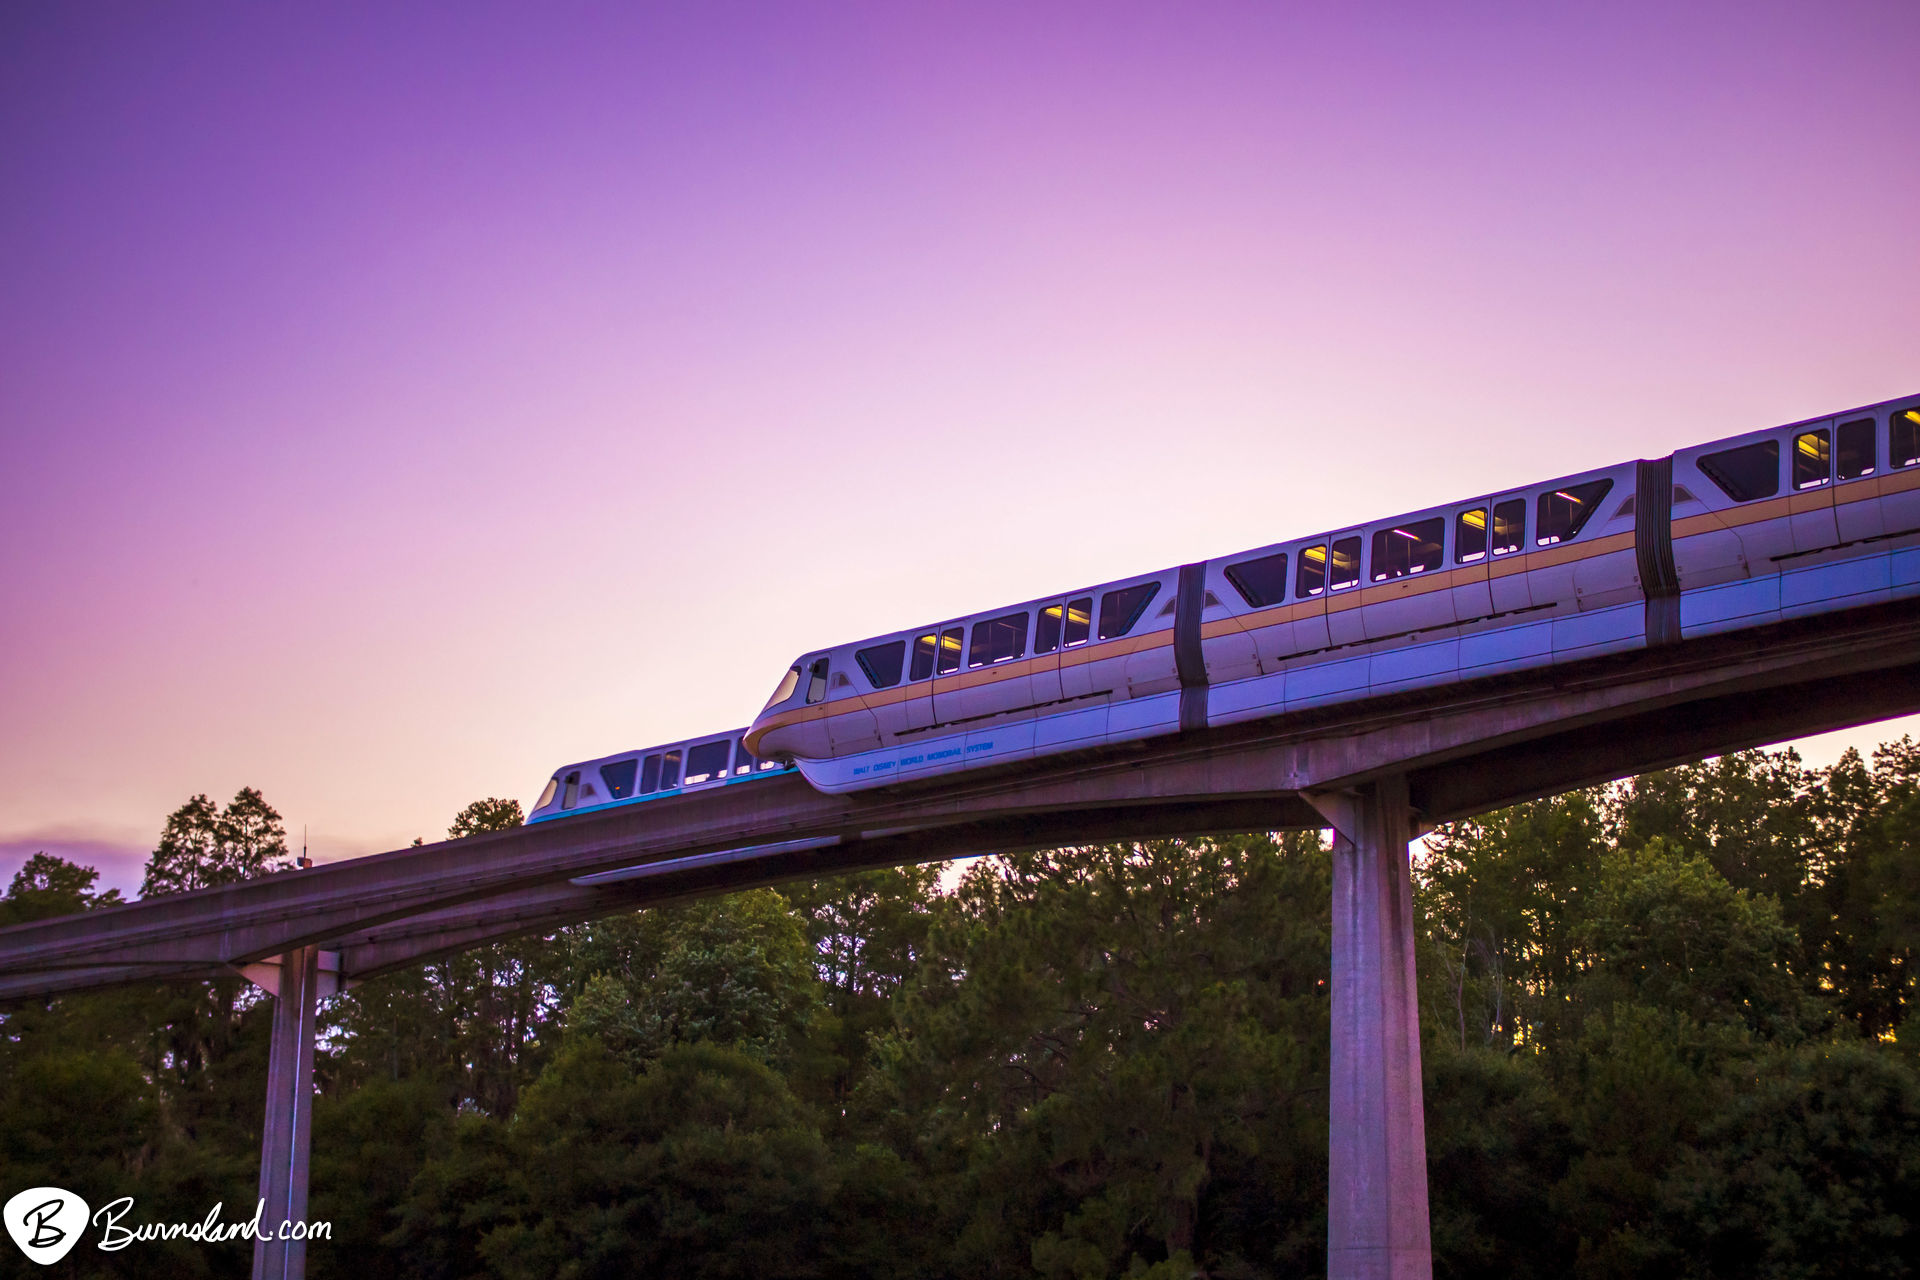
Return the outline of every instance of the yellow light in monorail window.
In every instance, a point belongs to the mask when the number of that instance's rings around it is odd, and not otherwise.
[[[1471,509],[1461,514],[1461,521],[1467,526],[1474,529],[1485,529],[1487,521],[1485,509]]]

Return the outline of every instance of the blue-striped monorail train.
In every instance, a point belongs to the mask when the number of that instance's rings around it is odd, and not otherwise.
[[[744,738],[754,756],[794,763],[816,788],[840,792],[1565,661],[1920,593],[1920,398],[1910,397],[1431,508],[808,653],[794,664]]]
[[[668,796],[688,791],[734,784],[793,771],[791,765],[768,759],[755,759],[742,744],[744,729],[725,732],[564,766],[552,776],[528,816],[528,823]]]

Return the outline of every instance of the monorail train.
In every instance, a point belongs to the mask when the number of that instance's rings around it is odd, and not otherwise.
[[[792,772],[793,766],[775,760],[755,758],[743,744],[744,729],[681,741],[564,766],[552,776],[526,819],[529,823],[651,800],[688,791],[731,785]]]
[[[1920,398],[1912,397],[1681,449],[1665,458],[1621,464],[811,652],[794,663],[743,740],[755,757],[794,762],[815,788],[838,793],[1599,655],[1920,593]]]

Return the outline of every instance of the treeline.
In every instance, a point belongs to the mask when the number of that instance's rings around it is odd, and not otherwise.
[[[1330,856],[1317,833],[1078,848],[978,862],[944,895],[938,867],[902,869],[636,912],[377,979],[327,1003],[317,1072],[310,1217],[331,1221],[335,1239],[310,1249],[310,1275],[321,1277],[1294,1277],[1324,1272]],[[1920,1271],[1920,1073],[1907,1027],[1920,899],[1920,747],[1906,741],[1814,771],[1789,752],[1739,754],[1449,825],[1432,834],[1416,868],[1434,1259],[1440,1276],[1904,1276]],[[0,1191],[53,1182],[99,1203],[131,1193],[143,1221],[187,1221],[253,1201],[271,1005],[237,981],[117,991],[8,1008],[0,1025]],[[279,822],[255,792],[220,811],[201,797],[170,819],[146,892],[270,872],[285,860]],[[174,1245],[66,1260],[68,1274],[245,1275],[245,1247]],[[93,872],[41,856],[17,875],[0,912],[10,922],[98,905]],[[453,837],[519,822],[513,802],[479,801],[456,818]]]

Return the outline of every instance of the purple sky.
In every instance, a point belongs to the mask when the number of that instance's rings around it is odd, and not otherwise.
[[[1920,389],[1920,5],[1874,4],[1277,6],[719,4],[647,7],[5,5],[0,26],[0,874],[38,847],[69,851],[130,885],[166,814],[192,794],[258,786],[324,858],[434,838],[471,798],[533,795],[557,763],[745,722],[802,649]]]

